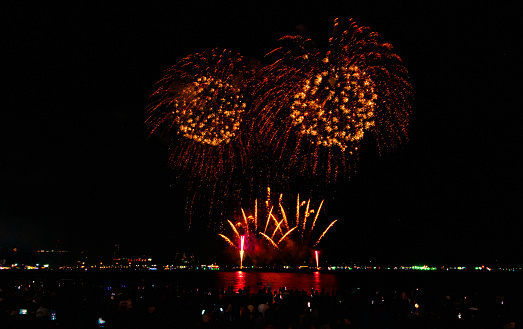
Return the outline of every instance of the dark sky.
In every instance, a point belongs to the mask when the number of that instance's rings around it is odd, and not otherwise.
[[[186,232],[183,190],[171,187],[161,147],[146,140],[144,122],[148,96],[164,70],[188,54],[220,47],[240,52],[245,58],[263,60],[263,55],[276,47],[279,37],[300,32],[320,44],[329,38],[334,17],[353,18],[361,25],[369,26],[394,46],[409,71],[416,93],[409,143],[396,153],[380,157],[363,154],[358,174],[325,204],[325,216],[340,221],[325,247],[350,259],[407,262],[522,262],[516,251],[521,234],[522,166],[521,146],[523,135],[519,122],[521,61],[516,60],[522,35],[519,24],[521,7],[476,5],[444,5],[439,2],[425,1],[413,4],[378,1],[341,5],[319,0],[312,5],[226,5],[189,2],[182,7],[175,1],[169,4],[134,6],[31,3],[5,8],[2,33],[2,108],[0,114],[0,244],[5,250],[14,245],[35,249],[60,244],[68,248],[105,248],[117,240],[134,252],[176,249],[192,241],[202,246],[199,233]]]

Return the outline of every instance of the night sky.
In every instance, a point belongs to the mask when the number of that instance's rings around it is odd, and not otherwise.
[[[203,232],[187,232],[184,189],[171,183],[162,146],[146,138],[144,119],[149,94],[166,69],[188,54],[220,47],[241,53],[245,59],[262,60],[265,54],[276,47],[281,36],[300,33],[315,40],[320,46],[329,39],[334,18],[351,19],[380,33],[385,41],[390,42],[408,69],[415,92],[409,142],[393,154],[377,156],[372,152],[363,152],[357,174],[325,202],[325,222],[340,219],[324,243],[328,252],[341,258],[362,261],[402,263],[523,263],[520,252],[522,188],[522,130],[519,122],[521,61],[516,59],[521,39],[520,8],[481,5],[459,6],[428,1],[411,4],[374,1],[357,4],[347,0],[343,6],[322,0],[309,5],[224,5],[190,1],[181,6],[176,2],[140,6],[28,3],[2,9],[2,107],[0,114],[0,244],[4,253],[16,246],[30,250],[53,247],[108,250],[116,240],[126,252],[156,254],[196,245],[200,250],[207,248]]]

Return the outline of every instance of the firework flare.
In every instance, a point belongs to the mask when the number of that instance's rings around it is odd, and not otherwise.
[[[350,173],[354,166],[363,137],[369,133],[374,136],[381,151],[395,148],[407,138],[407,130],[411,110],[412,88],[407,79],[407,72],[399,57],[392,52],[392,45],[381,41],[380,35],[350,20],[345,28],[337,19],[334,25],[334,35],[329,40],[328,52],[322,53],[311,40],[296,36],[287,36],[281,39],[283,45],[269,53],[268,57],[276,57],[273,63],[262,69],[256,88],[255,106],[259,121],[257,128],[263,135],[262,142],[269,144],[274,158],[279,160],[283,168],[289,169],[298,168],[303,174],[316,178],[324,177],[328,181],[336,181],[339,174]]]
[[[296,203],[296,211],[295,216],[288,216],[282,204],[283,195],[280,195],[278,204],[279,212],[273,211],[275,207],[271,206],[269,212],[259,217],[257,204],[255,200],[255,215],[247,215],[242,207],[241,212],[243,217],[234,224],[229,220],[228,222],[232,229],[235,238],[230,238],[223,234],[219,234],[227,243],[235,249],[240,251],[241,267],[246,255],[256,264],[269,264],[275,261],[280,261],[285,264],[305,258],[313,248],[317,247],[319,243],[336,222],[334,219],[318,238],[314,230],[323,202],[323,200],[316,211],[310,206],[310,199],[306,202],[300,200],[298,195]],[[236,245],[231,241],[235,239],[240,240],[240,246]],[[314,219],[310,220],[312,214],[315,214]]]
[[[245,237],[246,236],[242,235],[240,241],[240,269],[244,268],[243,267],[244,248]]]

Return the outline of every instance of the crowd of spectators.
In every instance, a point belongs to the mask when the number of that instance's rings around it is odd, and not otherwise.
[[[103,282],[99,280],[65,279],[50,280],[40,279],[0,280],[0,328],[228,328],[246,328],[261,329],[276,328],[291,329],[386,328],[516,328],[521,305],[498,294],[473,294],[469,296],[453,295],[447,292],[427,289],[398,289],[391,287],[380,290],[368,287],[356,287],[339,291],[322,291],[288,290],[283,287],[274,289],[261,285],[255,289],[246,288],[236,290],[230,287],[212,290],[166,282],[155,283],[147,280]]]

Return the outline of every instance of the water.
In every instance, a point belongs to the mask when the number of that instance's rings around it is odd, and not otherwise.
[[[231,287],[235,292],[248,286],[250,291],[254,292],[263,287],[275,290],[282,288],[289,290],[304,290],[308,292],[312,290],[339,291],[351,291],[358,288],[373,290],[391,289],[396,290],[408,290],[421,289],[452,293],[472,293],[480,291],[486,291],[490,293],[507,292],[523,299],[523,287],[520,283],[523,278],[523,272],[504,272],[456,271],[452,272],[440,271],[362,271],[344,271],[320,272],[316,271],[296,272],[224,271],[112,271],[14,271],[0,271],[0,289],[26,282],[31,282],[35,279],[48,282],[51,286],[62,280],[79,281],[95,285],[111,285],[126,284],[130,287],[156,284],[157,287],[166,286],[172,287],[176,286],[191,290],[195,289],[211,291],[215,291]]]
[[[219,289],[223,287],[227,288],[232,286],[234,291],[247,287],[252,291],[256,291],[260,288],[267,288],[273,290],[284,288],[287,290],[304,290],[309,292],[312,290],[322,290],[331,291],[339,289],[339,278],[336,274],[315,272],[297,273],[283,272],[252,272],[239,271],[235,272],[215,272],[213,276],[214,283],[214,288]]]

